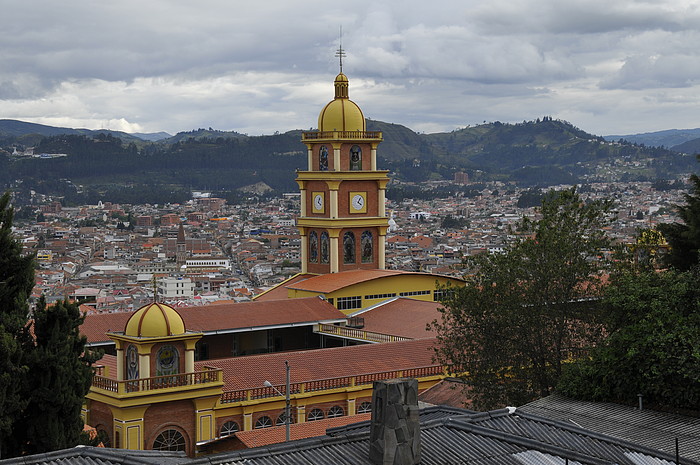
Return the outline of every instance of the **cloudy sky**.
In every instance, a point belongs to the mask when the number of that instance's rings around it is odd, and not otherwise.
[[[333,97],[333,80],[338,71],[339,29],[343,29],[344,69],[350,80],[350,96],[369,118],[401,124],[420,132],[441,132],[489,121],[518,122],[546,115],[565,120],[597,135],[641,133],[666,129],[700,127],[700,4],[698,0],[414,0],[333,2],[316,0],[200,0],[196,1],[134,0],[98,1],[62,0],[0,0],[0,117],[68,127],[105,128],[135,132],[177,132],[204,127],[258,135],[315,127],[319,110]]]

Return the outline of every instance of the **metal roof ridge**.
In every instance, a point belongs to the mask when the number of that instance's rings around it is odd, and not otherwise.
[[[349,314],[348,316],[351,317],[357,316],[369,311],[375,309],[392,302],[400,298],[399,296],[394,296],[378,303],[357,311]]]
[[[567,458],[584,463],[596,465],[611,465],[615,462],[580,452],[555,445],[543,442],[539,440],[516,435],[506,431],[502,431],[490,428],[459,419],[450,417],[441,420],[446,427],[459,429],[490,438],[503,441],[553,455]],[[655,451],[654,456],[658,456],[660,451]]]

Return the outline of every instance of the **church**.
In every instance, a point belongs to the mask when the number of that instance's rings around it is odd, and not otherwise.
[[[382,132],[366,130],[366,120],[360,107],[349,98],[349,81],[341,69],[334,82],[335,97],[321,111],[318,118],[318,131],[303,132],[302,141],[307,147],[307,170],[296,172],[301,195],[301,210],[297,222],[301,237],[301,273],[258,296],[256,300],[282,299],[320,295],[347,315],[394,297],[407,297],[427,301],[439,301],[447,285],[463,285],[462,280],[423,273],[386,270],[385,259],[386,238],[389,222],[385,206],[388,171],[377,168],[377,149],[382,140]]]
[[[371,411],[372,381],[400,377],[417,378],[419,391],[431,387],[446,376],[444,368],[432,361],[434,335],[424,330],[427,322],[438,317],[439,300],[448,287],[464,285],[459,279],[428,274],[385,269],[385,247],[388,224],[385,205],[388,171],[377,168],[377,149],[382,139],[381,132],[367,131],[363,112],[349,97],[349,82],[342,70],[334,80],[335,97],[320,112],[317,131],[303,132],[302,141],[307,147],[307,169],[296,172],[301,195],[301,209],[297,223],[301,237],[301,272],[257,297],[253,303],[175,309],[156,301],[129,315],[90,315],[81,329],[92,345],[107,349],[85,402],[84,420],[109,438],[109,446],[123,449],[181,451],[190,456],[236,448],[236,433],[292,423],[296,426],[305,423],[351,417]],[[369,315],[392,315],[373,328]],[[291,366],[289,383],[285,382],[285,366]]]

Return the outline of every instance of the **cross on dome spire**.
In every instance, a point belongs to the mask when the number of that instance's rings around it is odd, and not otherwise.
[[[340,73],[342,73],[342,71],[343,65],[342,60],[346,55],[344,50],[342,47],[342,25],[340,28],[340,34],[339,47],[336,52],[335,56],[340,58],[339,59]]]

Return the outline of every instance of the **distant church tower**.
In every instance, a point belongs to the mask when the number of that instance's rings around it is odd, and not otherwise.
[[[179,268],[186,264],[186,262],[188,255],[187,251],[185,234],[183,225],[180,223],[177,236],[176,249],[176,263],[179,272]]]
[[[388,181],[388,170],[377,170],[377,147],[382,140],[382,134],[378,131],[367,132],[365,118],[359,106],[349,99],[348,78],[343,74],[341,60],[341,71],[335,78],[335,98],[322,109],[318,121],[318,131],[303,132],[302,139],[307,148],[308,167],[306,171],[298,171],[297,181],[301,192],[301,211],[297,223],[301,237],[301,253],[302,273],[330,273],[358,269],[385,269],[385,242],[388,225],[385,208],[385,192]]]

